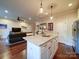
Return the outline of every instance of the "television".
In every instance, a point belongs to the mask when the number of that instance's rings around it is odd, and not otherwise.
[[[0,29],[7,29],[7,25],[5,24],[0,24]]]
[[[12,32],[21,32],[21,28],[12,28]]]

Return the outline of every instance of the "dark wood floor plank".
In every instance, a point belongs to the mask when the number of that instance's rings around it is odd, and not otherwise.
[[[10,47],[11,46],[4,45],[6,44],[2,42],[4,41],[1,42],[0,40],[0,59],[25,59],[26,55],[26,47],[27,47],[26,43],[22,43],[18,44],[15,45]]]
[[[58,50],[56,53],[55,57],[53,58],[56,59],[79,59],[73,49],[72,46],[64,45],[66,44],[59,43]]]

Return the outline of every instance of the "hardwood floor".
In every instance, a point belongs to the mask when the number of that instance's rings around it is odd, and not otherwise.
[[[71,46],[66,45],[61,43],[59,43],[58,49],[55,56],[54,55],[54,59],[79,59],[79,56],[77,55],[76,54]]]
[[[10,47],[5,45],[1,40],[0,42],[0,59],[26,59],[26,43],[21,43]]]
[[[0,42],[0,59],[26,59],[26,43],[23,43],[15,45],[10,47],[5,45],[5,43],[1,41]],[[73,50],[73,48],[69,46],[59,43],[58,51],[56,53],[55,57],[52,59],[79,59],[79,58],[75,53]]]

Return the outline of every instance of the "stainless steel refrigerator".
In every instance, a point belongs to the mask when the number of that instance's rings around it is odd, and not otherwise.
[[[75,45],[74,47],[76,54],[79,54],[79,20],[78,20],[74,22],[73,25],[73,34],[72,32],[73,36],[73,37]]]

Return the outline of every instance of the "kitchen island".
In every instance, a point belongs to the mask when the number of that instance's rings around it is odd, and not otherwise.
[[[54,56],[57,50],[58,46],[57,38],[57,34],[53,33],[55,34],[53,34],[49,36],[44,36],[38,35],[32,36],[24,37],[25,40],[27,40],[27,59],[53,59]]]

